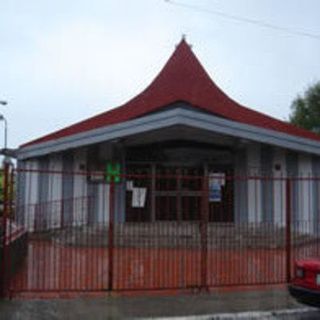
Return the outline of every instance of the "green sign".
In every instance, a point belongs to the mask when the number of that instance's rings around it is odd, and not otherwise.
[[[120,183],[121,181],[121,176],[120,178],[121,172],[121,167],[119,163],[112,163],[108,162],[106,168],[106,182],[109,183],[113,182],[116,183]]]

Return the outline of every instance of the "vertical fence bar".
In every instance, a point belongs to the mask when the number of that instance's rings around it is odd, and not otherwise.
[[[0,282],[0,297],[6,297],[7,289],[9,281],[8,263],[9,251],[9,244],[7,244],[7,238],[9,238],[7,225],[9,217],[8,209],[9,209],[8,203],[9,189],[10,188],[9,183],[9,172],[10,168],[8,163],[6,162],[4,163],[3,198],[3,205],[2,228],[2,235],[3,233],[2,243],[1,276],[2,278]]]
[[[287,177],[286,182],[286,240],[285,238],[286,244],[286,281],[290,283],[291,277],[291,221],[291,179]]]
[[[115,187],[113,177],[111,179],[109,193],[109,218],[108,239],[108,290],[112,291],[113,289],[113,269],[114,255],[113,257],[114,251],[114,205]]]
[[[202,204],[200,220],[200,226],[201,248],[201,290],[207,290],[208,286],[207,285],[207,279],[208,245],[208,177],[204,175],[203,179],[202,188]]]
[[[10,177],[9,192],[9,215],[12,220],[15,220],[15,213],[13,210],[14,193],[15,177],[15,170],[12,164],[11,169]]]
[[[7,207],[8,217],[9,221],[15,221],[16,217],[15,213],[13,209],[14,193],[15,173],[14,166],[11,162],[9,166],[10,169],[8,175],[8,193],[7,197],[8,197]],[[11,284],[12,286],[12,272],[15,273],[16,271],[17,265],[13,263],[12,251],[9,247],[7,259],[8,263],[7,264],[7,270],[9,270],[8,289],[8,295],[9,299],[12,299]],[[10,245],[12,237],[12,223],[10,223],[9,228],[9,245]]]

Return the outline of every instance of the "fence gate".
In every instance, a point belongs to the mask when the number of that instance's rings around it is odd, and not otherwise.
[[[39,294],[52,294],[115,291],[178,289],[192,289],[205,290],[211,287],[223,286],[285,283],[291,278],[293,261],[297,258],[310,257],[319,254],[319,179],[310,177],[306,178],[242,177],[212,174],[184,168],[164,169],[147,171],[134,168],[121,177],[106,177],[104,172],[75,172],[70,168],[56,168],[45,164],[36,168],[14,168],[7,165],[4,172],[5,180],[3,214],[1,221],[1,295],[27,295],[35,298]]]

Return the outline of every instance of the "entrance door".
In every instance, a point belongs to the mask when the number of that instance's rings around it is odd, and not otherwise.
[[[206,175],[210,176],[214,175],[224,177],[219,185],[218,196],[214,198],[208,196],[209,222],[234,222],[234,190],[233,171],[231,168],[214,166],[198,166],[186,167],[174,165],[152,164],[130,164],[127,168],[127,181],[136,189],[142,190],[145,194],[145,199],[143,205],[139,207],[134,207],[133,202],[134,193],[127,185],[126,198],[126,221],[144,222],[153,221],[194,221],[200,219],[204,194],[203,177]],[[212,184],[208,178],[209,188]]]
[[[203,167],[185,167],[169,165],[151,164],[129,164],[127,168],[126,213],[126,221],[144,222],[151,221],[194,221],[200,218],[201,203],[203,195],[202,190]],[[145,192],[145,200],[142,206],[138,207],[133,205],[135,193],[137,189]]]
[[[213,189],[215,190],[209,190],[209,222],[234,222],[234,187],[233,170],[228,168],[223,168],[217,169],[213,169],[209,170],[208,174],[209,178],[209,188]]]
[[[156,216],[156,220],[165,221],[190,221],[199,220],[200,218],[202,195],[202,187],[203,167],[185,167],[157,165],[156,172],[155,195],[156,200],[155,202],[156,206],[155,210]]]

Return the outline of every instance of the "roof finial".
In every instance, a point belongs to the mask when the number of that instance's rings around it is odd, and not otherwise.
[[[183,33],[181,37],[180,45],[183,41],[184,42],[191,48],[192,48],[192,45],[188,44],[186,40],[187,35]],[[176,46],[176,49],[179,45],[178,43]]]

